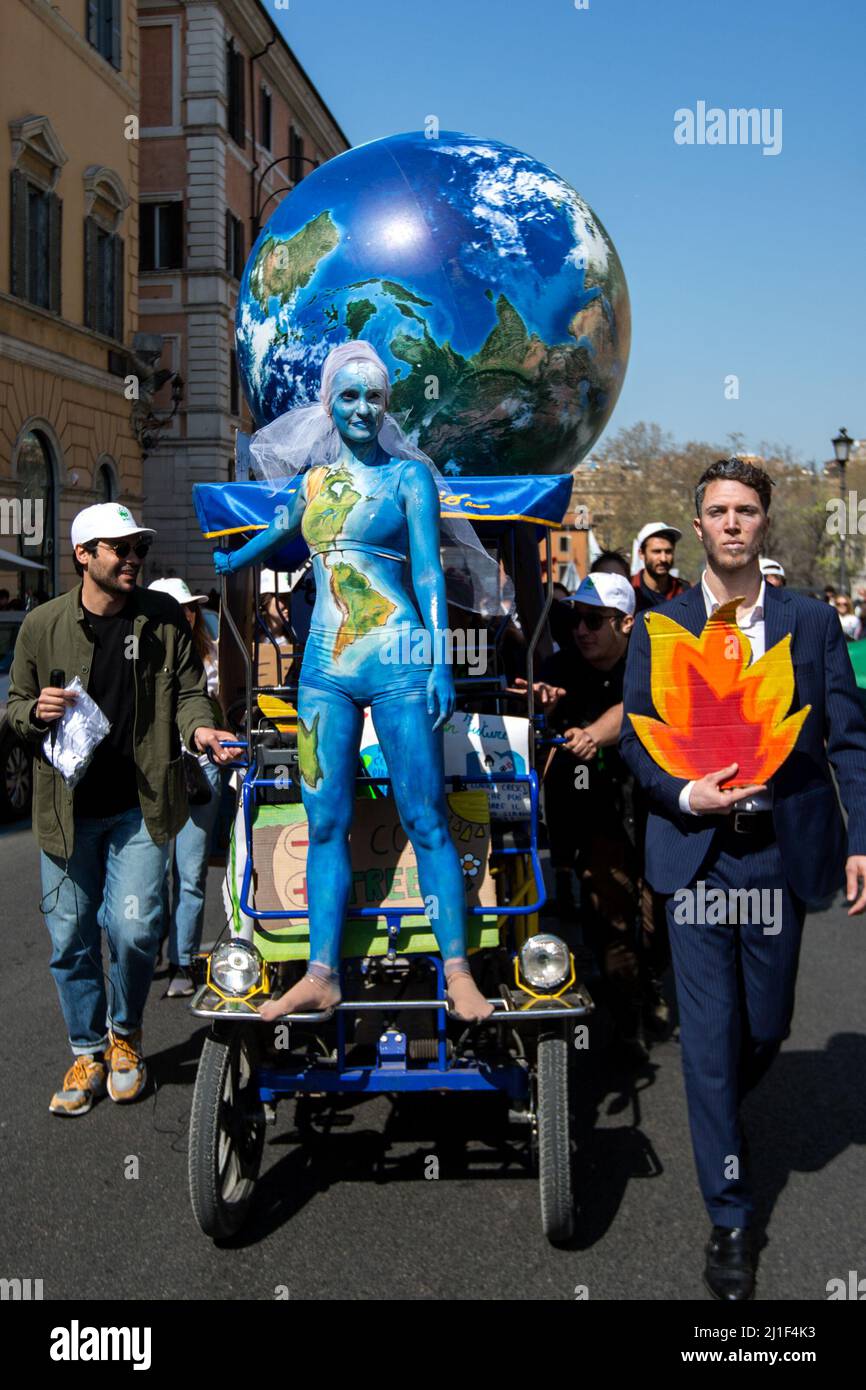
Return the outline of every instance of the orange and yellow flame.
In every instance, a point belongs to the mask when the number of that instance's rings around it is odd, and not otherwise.
[[[729,787],[766,783],[790,754],[811,707],[807,706],[786,718],[795,692],[790,633],[750,666],[751,646],[736,624],[736,612],[743,599],[736,599],[719,608],[709,619],[699,638],[655,610],[647,614],[646,623],[650,640],[652,701],[661,720],[630,714],[636,734],[652,758],[670,775],[694,781],[736,761],[739,768]]]

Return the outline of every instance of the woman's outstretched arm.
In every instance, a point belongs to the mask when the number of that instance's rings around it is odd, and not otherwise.
[[[433,668],[428,682],[427,695],[428,712],[436,716],[434,729],[444,723],[453,712],[456,700],[453,679],[448,659],[446,589],[439,548],[440,506],[438,491],[429,469],[422,461],[411,461],[404,470],[399,484],[404,501],[408,526],[412,582],[423,622],[432,639]]]
[[[304,476],[296,479],[292,488],[280,494],[282,500],[277,508],[274,519],[266,529],[262,530],[237,551],[218,550],[214,552],[214,565],[217,574],[232,572],[265,560],[276,550],[299,532],[306,503]]]

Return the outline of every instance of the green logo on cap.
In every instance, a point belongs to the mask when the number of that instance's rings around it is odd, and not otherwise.
[[[128,520],[130,519],[130,514],[128,510],[122,507],[118,507],[118,514],[121,519]]]

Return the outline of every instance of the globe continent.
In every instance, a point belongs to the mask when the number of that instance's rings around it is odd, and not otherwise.
[[[360,337],[370,342],[388,366],[392,382],[391,409],[410,436],[446,474],[471,476],[568,472],[588,453],[612,413],[626,371],[630,339],[629,297],[622,267],[607,231],[577,192],[550,169],[510,146],[449,132],[428,140],[420,131],[378,140],[348,151],[314,171],[283,199],[254,246],[243,275],[237,314],[238,364],[250,408],[258,427],[293,407],[317,400],[323,360],[334,345]]]

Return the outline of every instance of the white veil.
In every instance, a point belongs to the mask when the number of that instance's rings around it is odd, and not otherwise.
[[[335,462],[342,442],[328,408],[335,374],[349,362],[366,361],[376,367],[383,377],[387,400],[391,390],[387,369],[369,342],[358,340],[344,343],[332,349],[323,365],[319,402],[297,407],[281,415],[253,435],[250,442],[251,467],[255,477],[269,484],[275,494],[299,473],[315,466]],[[493,619],[511,611],[515,597],[512,582],[480,542],[470,522],[462,518],[441,517],[440,542],[448,603]],[[388,457],[419,460],[429,468],[437,485],[446,483],[430,457],[408,439],[393,415],[386,413],[377,441]]]

